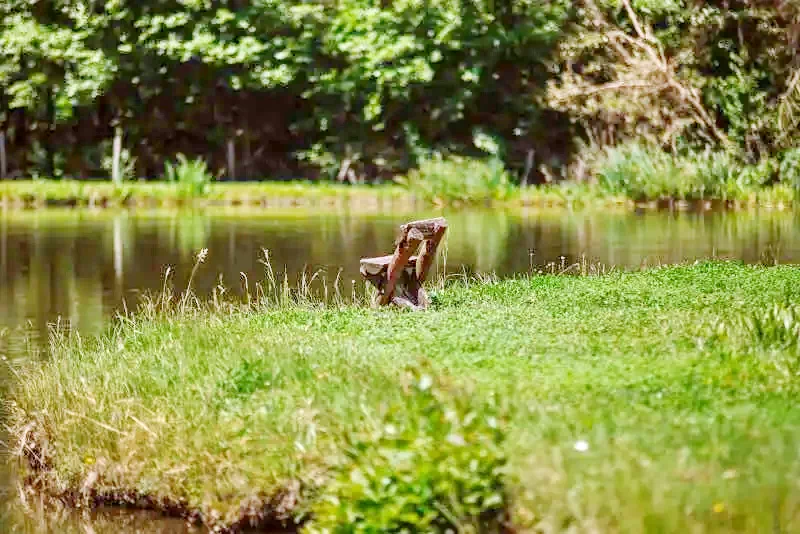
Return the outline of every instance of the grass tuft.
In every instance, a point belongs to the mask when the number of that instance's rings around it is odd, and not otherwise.
[[[191,161],[183,154],[178,154],[177,159],[177,163],[166,162],[164,177],[167,182],[174,185],[177,199],[191,199],[207,195],[214,177],[209,171],[206,162],[200,158]]]

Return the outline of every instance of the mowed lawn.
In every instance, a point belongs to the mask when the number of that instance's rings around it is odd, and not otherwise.
[[[800,532],[800,352],[798,348],[800,269],[791,266],[753,267],[725,261],[596,276],[534,276],[508,281],[452,282],[435,294],[432,310],[415,313],[350,306],[330,307],[306,305],[139,313],[100,339],[65,340],[46,363],[26,366],[12,395],[14,428],[48,465],[35,475],[53,493],[84,489],[101,493],[121,490],[179,500],[210,524],[233,525],[247,507],[280,505],[285,513],[299,516],[307,512],[343,461],[348,435],[382,425],[387,409],[403,397],[402,374],[411,363],[420,362],[435,374],[468,385],[471,396],[496,398],[505,411],[502,447],[509,461],[503,475],[511,523],[520,532],[543,533],[725,532],[776,533]]]

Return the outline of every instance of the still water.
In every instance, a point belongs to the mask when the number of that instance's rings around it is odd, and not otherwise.
[[[246,278],[251,289],[265,278],[263,249],[268,249],[273,269],[294,283],[303,274],[319,273],[317,282],[332,284],[338,275],[343,290],[349,294],[358,275],[359,258],[389,253],[399,224],[413,219],[444,215],[450,223],[445,249],[447,259],[439,258],[438,269],[450,272],[491,273],[506,276],[555,265],[558,270],[580,260],[624,269],[712,257],[741,259],[747,262],[800,263],[800,213],[782,212],[712,213],[643,213],[596,211],[506,211],[500,210],[366,214],[343,211],[286,211],[237,209],[190,211],[0,211],[0,358],[14,358],[25,354],[30,346],[43,346],[52,323],[91,335],[102,331],[117,310],[134,308],[143,293],[160,291],[167,267],[172,270],[175,287],[184,287],[199,250],[207,247],[209,254],[194,280],[194,290],[206,296],[219,284],[239,294]],[[186,531],[180,521],[156,521],[147,514],[44,512],[34,503],[20,501],[16,484],[10,474],[0,468],[0,495],[5,494],[0,515],[0,532],[178,533]],[[0,384],[12,379],[6,369],[0,370]]]

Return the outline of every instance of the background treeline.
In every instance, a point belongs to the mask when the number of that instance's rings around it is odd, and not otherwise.
[[[5,170],[10,177],[108,178],[113,138],[122,136],[124,171],[130,177],[158,177],[178,153],[205,158],[210,168],[232,178],[338,177],[352,181],[387,177],[412,167],[431,153],[473,155],[488,151],[502,158],[514,179],[527,182],[591,177],[594,162],[612,147],[635,141],[673,154],[711,152],[752,165],[771,160],[775,169],[794,167],[800,144],[800,2],[783,0],[333,0],[1,0],[0,5],[0,131],[5,138]]]

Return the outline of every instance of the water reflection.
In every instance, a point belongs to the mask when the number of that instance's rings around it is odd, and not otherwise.
[[[0,329],[25,327],[36,336],[46,336],[48,324],[61,320],[61,324],[90,334],[100,330],[108,316],[124,304],[133,307],[142,291],[157,291],[161,287],[167,265],[174,267],[176,286],[184,285],[197,251],[207,246],[211,253],[195,281],[198,292],[207,293],[220,282],[234,290],[240,289],[243,272],[251,283],[264,278],[261,249],[268,248],[276,271],[285,271],[293,282],[302,271],[324,270],[328,279],[358,280],[358,258],[389,251],[398,224],[415,217],[432,216],[436,213],[362,215],[349,213],[253,211],[135,212],[41,211],[27,212],[13,211],[0,214]],[[584,257],[589,261],[627,268],[656,263],[673,263],[712,256],[738,258],[751,263],[769,257],[786,263],[800,260],[800,219],[793,213],[695,214],[645,214],[589,212],[585,213],[487,210],[447,213],[451,228],[445,245],[447,271],[490,272],[509,275],[550,263],[572,262]],[[0,350],[12,351],[24,341],[13,333],[0,340]]]
[[[13,501],[8,500],[0,519],[0,531],[9,534],[141,534],[208,534],[208,529],[188,525],[181,519],[164,518],[154,513],[121,509],[78,510],[70,509],[54,503],[45,504],[37,498],[30,496],[26,498],[17,498]]]

